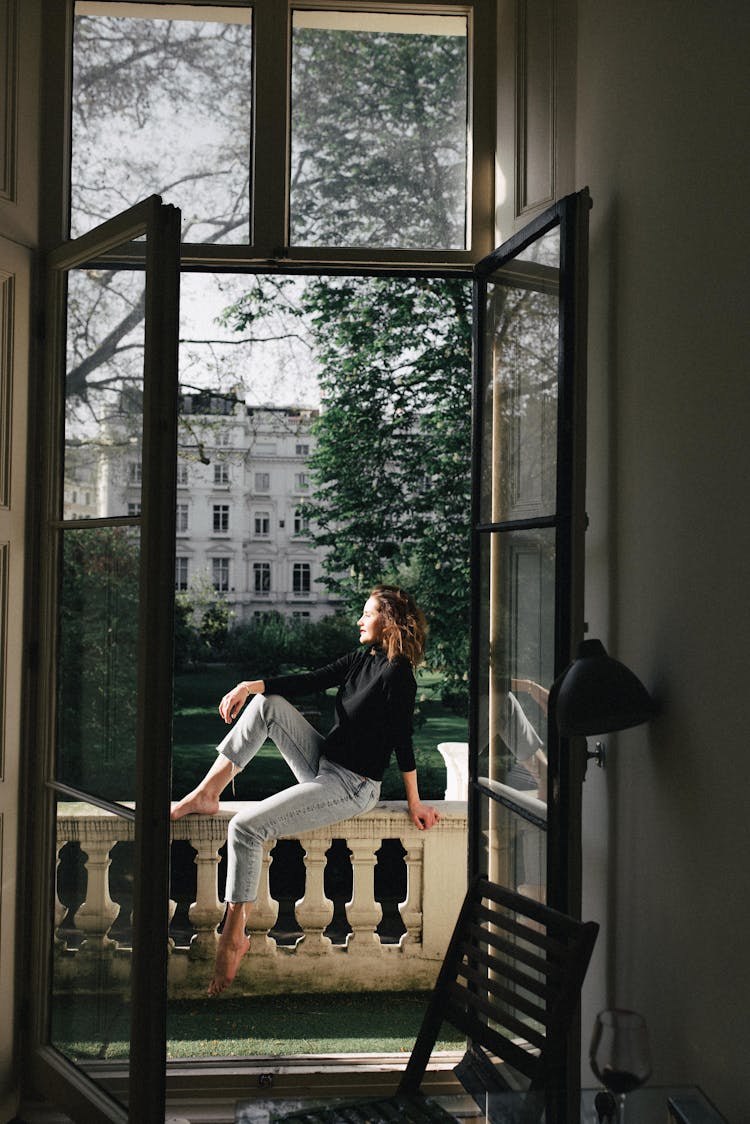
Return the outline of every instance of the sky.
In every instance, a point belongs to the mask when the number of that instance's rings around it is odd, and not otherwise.
[[[236,333],[216,322],[220,314],[247,289],[248,277],[238,274],[183,273],[181,282],[180,379],[182,384],[225,390],[235,387],[242,388],[240,395],[251,405],[273,404],[277,406],[295,405],[317,407],[320,401],[316,364],[310,346],[297,337],[301,325],[280,308],[268,319],[241,333]],[[268,337],[268,342],[236,343],[250,335]],[[210,343],[186,342],[196,340],[218,341]]]

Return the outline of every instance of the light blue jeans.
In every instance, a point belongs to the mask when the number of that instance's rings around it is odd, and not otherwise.
[[[261,801],[250,803],[233,817],[228,826],[227,872],[225,898],[226,902],[253,902],[257,896],[264,842],[282,836],[292,836],[347,819],[370,809],[377,803],[380,793],[380,782],[359,775],[328,759],[321,752],[325,738],[282,696],[255,695],[217,750],[241,771],[270,736],[299,782]]]

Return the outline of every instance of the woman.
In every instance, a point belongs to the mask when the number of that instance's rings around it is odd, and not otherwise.
[[[216,814],[221,794],[234,775],[246,765],[270,736],[295,774],[298,783],[237,813],[228,825],[228,856],[225,898],[227,910],[208,994],[214,997],[232,981],[250,943],[245,931],[248,907],[257,897],[264,841],[325,826],[369,810],[378,802],[382,777],[394,749],[403,775],[410,817],[419,830],[429,829],[440,819],[436,810],[420,801],[411,735],[416,683],[413,670],[422,660],[427,628],[424,617],[411,596],[395,586],[379,585],[373,589],[358,622],[361,648],[315,672],[241,682],[223,697],[218,712],[230,725],[252,695],[252,701],[237,724],[219,746],[217,760],[197,788],[172,807],[173,821],[189,813]],[[337,686],[334,726],[326,736],[317,732],[287,699]]]

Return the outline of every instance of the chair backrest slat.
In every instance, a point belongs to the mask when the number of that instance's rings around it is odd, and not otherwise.
[[[528,920],[518,921],[512,913],[501,910],[493,910],[488,908],[481,903],[477,903],[476,910],[476,918],[481,921],[492,925],[495,929],[502,928],[508,933],[520,938],[528,944],[536,946],[543,954],[555,957],[565,957],[567,953],[567,945],[569,934],[562,940],[557,939],[554,934],[548,933],[544,927],[539,927],[537,922],[530,924]]]
[[[479,994],[483,990],[502,1004],[515,1007],[531,1019],[545,1026],[547,1022],[547,1004],[539,1001],[539,996],[530,996],[524,983],[519,987],[513,986],[505,975],[488,976],[477,969],[465,965],[458,973],[458,977],[467,980],[467,983],[477,985],[467,989],[471,995],[478,990]]]
[[[449,1008],[446,1006],[446,1020],[456,1025],[454,1020],[462,1010],[472,1011],[478,1017],[482,1015],[493,1022],[496,1030],[501,1026],[500,1034],[505,1039],[504,1030],[513,1039],[525,1040],[534,1050],[543,1050],[546,1044],[546,1036],[543,1028],[539,1029],[532,1024],[525,1022],[509,1010],[501,1011],[501,1021],[498,1017],[498,1006],[476,992],[454,982],[450,986],[448,997]]]
[[[550,961],[520,945],[511,939],[500,934],[481,927],[478,923],[473,923],[468,926],[467,939],[464,943],[464,948],[468,949],[472,948],[472,941],[491,945],[495,950],[511,957],[515,961],[523,963],[541,975],[557,981],[561,976],[560,962]]]
[[[525,966],[519,967],[512,963],[490,954],[485,954],[479,959],[490,975],[497,977],[502,976],[541,999],[546,1003],[551,992],[551,985],[547,982],[546,978],[542,979],[528,971]]]
[[[471,1041],[479,1043],[487,1050],[532,1082],[537,1076],[539,1067],[539,1055],[527,1049],[519,1042],[506,1037],[493,1027],[489,1026],[468,1009],[456,1008],[449,1004],[445,1009],[456,1017],[448,1019],[452,1025],[464,1032]]]

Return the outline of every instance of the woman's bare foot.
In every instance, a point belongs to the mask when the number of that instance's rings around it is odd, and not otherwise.
[[[222,933],[217,949],[213,977],[208,988],[208,995],[214,997],[226,988],[234,979],[242,959],[250,949],[250,940],[245,934],[236,942],[225,938]]]
[[[188,814],[205,814],[209,815],[216,814],[219,809],[219,797],[199,787],[171,806],[170,819],[174,821],[179,819]]]

